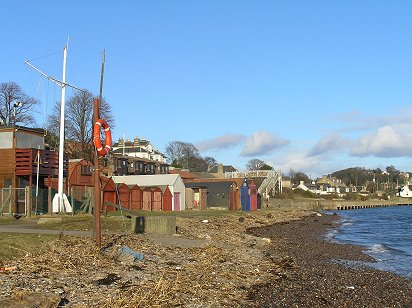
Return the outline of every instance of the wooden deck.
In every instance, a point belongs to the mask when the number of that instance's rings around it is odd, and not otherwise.
[[[40,176],[44,177],[51,176],[51,177],[58,176],[58,152],[46,150],[40,150],[25,148],[26,149],[16,148],[16,164],[15,168],[16,172],[16,176],[28,176],[32,175],[37,174],[37,169],[39,164],[39,171]],[[67,157],[63,164],[64,170],[64,175],[67,175],[68,165],[68,160]],[[38,154],[40,155],[40,159],[38,165]]]

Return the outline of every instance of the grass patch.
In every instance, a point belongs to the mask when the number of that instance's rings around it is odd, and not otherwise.
[[[37,229],[65,230],[89,231],[94,229],[94,219],[92,214],[77,214],[75,215],[60,215],[46,216],[51,217],[60,218],[61,221],[42,223],[42,224],[32,226]],[[101,216],[101,226],[102,230],[115,231],[126,231],[130,230],[131,224],[130,220],[122,216],[106,216],[108,217]]]
[[[0,224],[11,224],[16,222],[16,219],[12,217],[8,216],[0,216]]]
[[[46,248],[48,243],[58,239],[58,235],[50,235],[28,234],[6,233],[1,233],[0,235],[1,239],[0,262],[24,256],[24,255],[33,253],[38,254],[42,253]]]

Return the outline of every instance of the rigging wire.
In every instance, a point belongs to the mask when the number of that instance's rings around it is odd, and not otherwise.
[[[56,52],[55,52],[51,54],[46,55],[39,57],[27,60],[27,62],[35,61],[38,60],[48,57],[53,56],[57,54],[62,52],[61,50]]]

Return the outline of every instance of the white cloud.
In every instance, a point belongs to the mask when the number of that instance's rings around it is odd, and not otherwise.
[[[349,146],[350,145],[350,141],[351,140],[342,138],[340,135],[335,133],[322,138],[313,146],[309,153],[309,156],[314,156],[322,154],[329,152],[343,149]]]
[[[407,132],[395,128],[389,125],[378,128],[374,133],[359,138],[358,140],[351,150],[351,155],[356,156],[397,157],[408,156],[412,156],[412,145],[410,142],[412,135],[409,131]]]
[[[261,132],[256,132],[251,135],[246,141],[246,143],[241,151],[240,155],[246,157],[256,156],[260,156],[265,155],[271,153],[275,149],[282,147],[290,143],[289,141],[281,138],[281,137],[272,134],[268,132],[260,131]]]
[[[195,145],[199,151],[206,151],[216,149],[226,149],[239,144],[245,141],[247,137],[243,135],[237,134],[224,134],[226,135],[219,136],[215,138],[202,141],[195,144]]]

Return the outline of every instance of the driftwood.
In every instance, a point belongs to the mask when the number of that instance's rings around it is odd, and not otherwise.
[[[255,214],[244,214],[242,223],[237,216],[177,218],[177,235],[168,237],[167,246],[156,241],[156,237],[149,237],[139,234],[116,234],[105,232],[102,237],[102,250],[97,249],[92,239],[63,236],[61,240],[49,243],[39,249],[42,253],[35,255],[28,255],[9,264],[17,267],[15,271],[0,273],[1,286],[0,291],[0,307],[3,300],[9,300],[19,294],[46,293],[59,295],[59,299],[69,303],[73,307],[148,307],[175,306],[206,307],[247,305],[247,290],[256,283],[275,280],[283,262],[275,262],[264,254],[265,249],[271,244],[271,240],[253,236],[246,233],[247,228],[271,224],[276,221],[293,219],[305,215],[300,212],[274,212],[270,216]],[[121,260],[115,252],[124,245],[144,255],[144,260]],[[179,246],[179,239],[186,240],[184,248]],[[190,239],[194,240],[193,248],[186,244]],[[206,245],[200,246],[196,243],[203,239]],[[290,266],[290,262],[284,261],[285,266]]]

